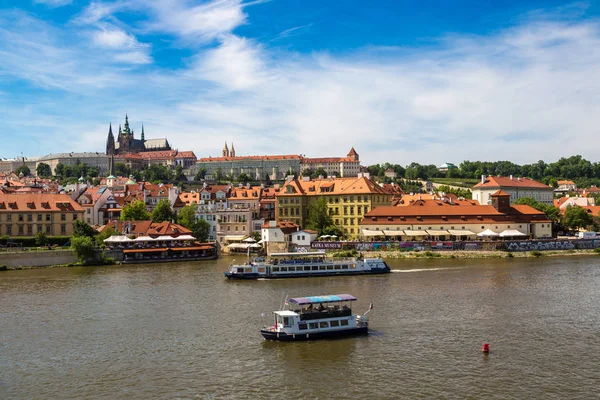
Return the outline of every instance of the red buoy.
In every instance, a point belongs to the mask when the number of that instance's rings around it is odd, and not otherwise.
[[[482,352],[487,354],[488,353],[490,352],[490,345],[488,343],[484,343],[482,348]]]

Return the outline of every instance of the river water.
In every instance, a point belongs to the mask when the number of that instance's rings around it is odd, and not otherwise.
[[[148,399],[152,398],[189,399],[378,399],[419,398],[585,399],[600,398],[600,257],[541,258],[537,259],[445,260],[390,260],[394,272],[388,275],[228,282],[221,273],[227,269],[230,257],[210,262],[89,268],[57,268],[0,272],[0,399]],[[363,337],[295,343],[266,342],[260,335],[261,316],[279,308],[285,296],[349,293],[359,297],[353,308],[362,314],[372,300],[374,307],[370,317],[371,335]],[[490,342],[492,352],[487,356],[480,352],[483,342]]]

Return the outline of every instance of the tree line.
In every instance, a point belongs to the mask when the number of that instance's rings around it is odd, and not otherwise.
[[[385,170],[392,169],[396,174],[397,178],[428,180],[438,178],[480,179],[482,175],[491,176],[504,176],[527,177],[556,187],[558,180],[565,179],[572,180],[580,187],[588,187],[592,185],[600,186],[600,162],[592,162],[578,155],[566,158],[564,157],[553,163],[547,163],[543,160],[530,164],[519,165],[510,161],[463,161],[455,168],[451,168],[446,172],[439,171],[438,167],[434,165],[424,165],[414,162],[405,167],[397,164],[384,163],[368,166],[368,172],[374,177],[385,178]]]

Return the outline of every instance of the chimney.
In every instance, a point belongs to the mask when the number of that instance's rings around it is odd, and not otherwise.
[[[486,175],[481,175],[481,183],[484,184],[486,179]]]
[[[510,180],[513,180],[513,176],[512,173],[510,176]]]
[[[144,183],[142,182],[140,182],[139,190],[143,190],[144,187]]]

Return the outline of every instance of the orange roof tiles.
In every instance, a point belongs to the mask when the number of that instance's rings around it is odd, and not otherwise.
[[[346,178],[324,179],[319,179],[307,181],[302,181],[295,179],[287,182],[283,187],[281,191],[277,196],[295,196],[304,194],[312,196],[321,195],[343,195],[366,194],[379,194],[386,195],[388,194],[378,185],[370,179],[362,177],[356,178]],[[287,189],[288,186],[293,189]]]
[[[172,223],[167,221],[159,223],[155,223],[151,221],[147,220],[145,221],[116,221],[116,228],[115,225],[115,221],[111,221],[102,229],[112,228],[119,232],[125,232],[129,234],[137,236],[148,235],[152,236],[161,235],[177,236],[181,234],[189,234],[192,232],[181,225]]]
[[[68,195],[64,194],[30,193],[24,193],[20,194],[0,194],[0,210],[14,212],[40,211],[47,212],[72,212],[83,211],[84,209]]]
[[[529,178],[523,178],[513,177],[512,179],[509,177],[496,177],[490,176],[486,177],[484,183],[480,182],[473,186],[473,188],[490,188],[513,187],[527,188],[542,189],[546,189],[553,190],[552,187],[539,182]]]
[[[207,162],[230,161],[253,160],[299,160],[302,158],[298,155],[271,155],[267,156],[247,156],[225,157],[207,157],[198,159],[198,162]]]

